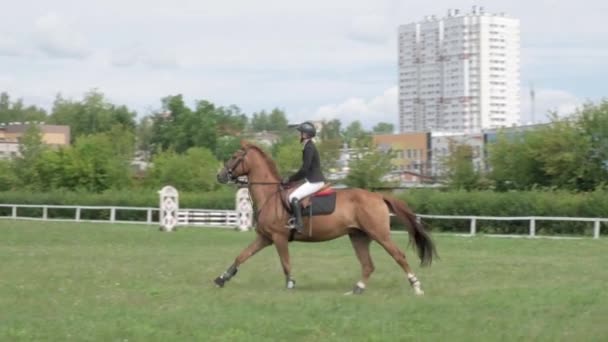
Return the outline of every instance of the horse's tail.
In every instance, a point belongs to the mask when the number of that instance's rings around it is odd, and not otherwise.
[[[409,234],[411,243],[413,238],[418,255],[421,261],[421,266],[427,266],[431,264],[433,257],[438,257],[434,243],[422,224],[417,220],[416,216],[406,203],[395,198],[387,196],[383,196],[384,201],[390,209],[400,220],[406,224]]]

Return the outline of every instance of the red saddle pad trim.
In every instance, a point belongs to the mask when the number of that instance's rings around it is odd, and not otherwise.
[[[320,191],[313,194],[313,197],[318,197],[327,196],[332,194],[336,191],[332,188],[327,188],[325,189]]]

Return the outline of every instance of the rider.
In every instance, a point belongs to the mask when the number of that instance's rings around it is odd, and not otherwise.
[[[325,185],[325,179],[322,173],[320,163],[320,157],[317,149],[312,139],[316,134],[316,129],[312,123],[307,121],[299,125],[297,129],[300,133],[300,141],[303,146],[303,163],[300,169],[290,177],[283,177],[282,184],[286,184],[304,179],[305,181],[295,190],[289,196],[289,202],[295,217],[295,228],[300,232],[303,227],[302,222],[301,209],[299,204],[299,200],[320,190]]]

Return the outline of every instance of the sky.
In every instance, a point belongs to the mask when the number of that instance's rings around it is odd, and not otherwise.
[[[368,128],[379,122],[397,123],[397,30],[399,25],[421,20],[426,15],[445,16],[449,8],[469,12],[474,4],[483,6],[488,13],[502,12],[521,21],[521,50],[522,122],[530,122],[529,85],[534,84],[536,95],[536,121],[546,120],[546,112],[553,110],[565,115],[587,101],[598,101],[608,95],[608,2],[596,0],[566,1],[458,1],[334,0],[282,1],[138,0],[68,1],[0,0],[0,91],[8,91],[11,96],[50,109],[56,94],[79,100],[90,89],[100,89],[112,103],[127,105],[143,116],[159,108],[161,97],[182,93],[188,104],[204,99],[223,106],[235,104],[248,114],[277,107],[286,111],[291,122],[339,118],[345,123],[358,119]]]

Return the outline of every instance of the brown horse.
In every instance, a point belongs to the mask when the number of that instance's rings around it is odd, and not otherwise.
[[[436,253],[433,241],[406,204],[394,198],[361,189],[337,189],[335,211],[328,215],[304,217],[304,230],[294,236],[295,241],[312,242],[328,241],[348,234],[362,268],[362,278],[355,285],[351,293],[359,294],[363,292],[374,268],[369,249],[372,239],[380,244],[395,260],[403,270],[417,295],[423,295],[420,281],[416,278],[404,255],[391,238],[389,213],[393,212],[399,218],[407,224],[410,240],[414,241],[422,266],[430,265]],[[289,215],[282,202],[281,196],[285,191],[280,184],[280,177],[275,164],[259,147],[242,142],[242,148],[236,151],[216,177],[220,183],[235,181],[242,176],[247,176],[250,192],[257,209],[256,239],[237,256],[234,262],[222,275],[215,279],[216,286],[221,287],[236,274],[239,266],[256,253],[269,245],[274,244],[278,252],[286,279],[286,286],[290,289],[296,286],[291,274],[291,270],[288,246],[290,231],[286,226]]]

